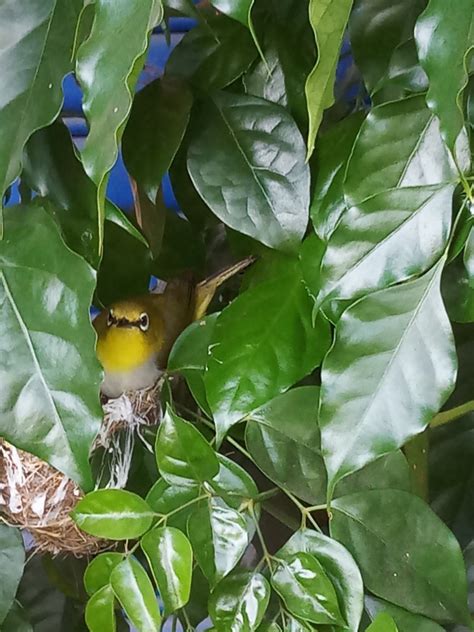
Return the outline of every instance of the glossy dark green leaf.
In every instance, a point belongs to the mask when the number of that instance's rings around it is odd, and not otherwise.
[[[451,319],[457,322],[464,323],[474,322],[474,229],[471,228],[464,249],[462,257],[458,256],[451,264],[446,267],[443,280],[443,296],[445,297],[448,313]]]
[[[138,537],[147,531],[151,526],[154,515],[149,505],[139,496],[129,491],[118,489],[101,489],[90,493],[78,502],[71,514],[76,523],[81,529],[94,536],[119,540],[132,539]]]
[[[461,93],[468,83],[468,72],[467,55],[474,47],[474,0],[459,0],[451,6],[440,0],[430,0],[427,8],[416,23],[415,35],[420,61],[429,79],[429,87],[426,99],[428,106],[439,117],[442,134],[450,150],[454,151],[455,144],[464,124],[464,119],[461,106]]]
[[[347,627],[343,628],[353,632],[358,631],[363,608],[363,585],[360,572],[351,554],[339,543],[325,535],[310,529],[303,529],[295,533],[285,544],[278,554],[284,557],[301,552],[314,556],[319,562],[333,585],[337,595],[340,608]]]
[[[254,573],[241,570],[237,570],[222,580],[212,592],[209,603],[209,611],[215,627],[218,632],[251,632],[256,630],[262,620],[269,603],[271,587],[265,577],[259,573]]]
[[[456,181],[457,177],[457,170],[446,149],[439,130],[439,122],[427,107],[423,96],[416,96],[373,108],[362,125],[348,165],[344,188],[348,206],[356,205],[373,195],[396,188],[437,184]],[[463,165],[470,164],[465,142],[458,152],[458,161]]]
[[[430,268],[439,258],[446,248],[451,226],[453,185],[446,184],[435,186],[411,187],[389,191],[375,195],[364,202],[347,210],[343,215],[326,248],[321,267],[321,291],[317,301],[325,303],[323,310],[335,322],[343,309],[343,301],[354,300],[371,292],[414,277]]]
[[[0,624],[4,621],[13,604],[19,583],[22,576],[25,559],[22,536],[19,530],[2,523],[0,525]]]
[[[327,241],[336,227],[341,216],[346,208],[343,187],[347,163],[355,140],[365,116],[363,112],[357,112],[341,121],[333,126],[319,138],[316,148],[316,154],[318,169],[316,175],[316,181],[310,208],[310,213],[315,231],[322,240]]]
[[[205,23],[201,24],[189,31],[173,50],[166,65],[165,76],[172,76],[187,80],[199,91],[210,91],[222,88],[233,82],[245,72],[257,55],[257,51],[253,43],[249,32],[243,25],[225,16],[221,15],[208,17]]]
[[[309,123],[307,159],[311,156],[314,149],[315,142],[324,111],[334,103],[334,87],[337,65],[342,41],[352,6],[353,0],[340,0],[336,2],[329,0],[310,0],[309,11],[309,17],[315,36],[318,48],[318,59],[306,82],[305,89],[308,107]]]
[[[254,480],[246,470],[226,456],[218,454],[219,466],[219,473],[210,481],[210,485],[216,494],[222,498],[231,508],[238,509],[243,502],[256,498],[259,492]]]
[[[2,624],[2,632],[33,632],[33,628],[29,621],[24,608],[19,603],[15,601],[9,611],[5,619]]]
[[[304,235],[308,220],[309,196],[309,170],[305,160],[304,141],[294,121],[282,107],[254,97],[221,92],[215,94],[203,107],[203,112],[193,128],[193,134],[188,153],[188,167],[190,175],[199,193],[217,217],[233,229],[250,236],[270,247],[285,250],[294,250]],[[213,160],[209,162],[209,155],[213,155]]]
[[[155,452],[159,471],[165,480],[172,485],[190,485],[212,479],[218,472],[219,466],[216,454],[204,437],[192,424],[180,418],[169,407],[162,421],[157,437]]]
[[[166,77],[154,81],[139,92],[135,98],[123,138],[123,151],[125,163],[131,174],[147,194],[151,201],[155,200],[163,177],[169,168],[185,133],[193,100],[191,92],[185,83],[176,78]]]
[[[398,450],[385,455],[370,463],[363,468],[340,480],[335,489],[335,497],[344,496],[355,492],[373,489],[398,489],[410,492],[411,490],[410,469],[406,458],[401,450]]]
[[[207,606],[210,595],[210,590],[208,581],[198,566],[194,566],[193,573],[190,599],[184,610],[188,618],[192,625],[197,626],[205,620],[209,615]]]
[[[185,606],[189,599],[191,586],[193,555],[192,549],[188,539],[179,529],[168,527],[154,529],[143,536],[140,543],[149,563],[158,587],[160,595],[164,603],[165,613],[168,615]]]
[[[277,397],[250,415],[246,430],[246,446],[258,467],[274,482],[310,504],[324,503],[326,491],[326,472],[321,454],[318,421],[319,388],[307,386],[293,389]]]
[[[185,531],[188,518],[191,512],[195,510],[195,505],[191,501],[198,498],[200,494],[198,484],[186,486],[180,485],[170,485],[163,479],[159,479],[153,486],[148,493],[146,497],[146,501],[154,511],[159,514],[166,515],[172,513],[167,520],[167,524]],[[178,510],[185,505],[188,505],[180,511]]]
[[[62,240],[53,219],[42,208],[33,206],[9,209],[5,214],[6,238],[0,243],[0,381],[3,387],[0,401],[0,435],[17,447],[39,456],[86,488],[92,486],[88,459],[90,448],[99,428],[102,416],[99,400],[99,386],[102,376],[95,352],[95,335],[90,322],[89,310],[95,281],[94,272],[83,259],[69,250]]]
[[[376,595],[408,610],[444,622],[464,622],[470,619],[467,609],[467,587],[464,564],[459,544],[452,533],[419,497],[399,490],[372,490],[343,497],[333,501],[332,508],[331,535],[344,544],[352,554],[360,567],[365,586]]]
[[[124,555],[122,553],[112,552],[104,552],[93,558],[87,567],[84,576],[84,585],[86,590],[89,595],[92,595],[99,590],[109,584],[110,580],[110,575],[113,569],[124,559]]]
[[[151,581],[141,564],[130,556],[114,569],[111,576],[111,584],[115,595],[125,611],[129,620],[135,628],[141,632],[158,632],[161,628],[161,617],[157,599]]]
[[[249,544],[249,539],[246,522],[243,515],[220,499],[214,497],[209,499],[207,507],[200,508],[191,515],[188,522],[188,533],[196,559],[204,574],[210,582],[211,586],[215,586],[222,578],[229,574],[239,561]]]
[[[299,552],[278,560],[276,569],[272,575],[272,586],[282,598],[289,611],[296,616],[308,621],[318,624],[333,624],[344,625],[344,621],[340,612],[336,593],[332,584],[321,565],[314,556],[303,552]]]
[[[61,83],[63,78],[72,68],[70,54],[81,3],[74,0],[59,2],[55,0],[5,0],[0,7],[0,39],[2,46],[0,57],[0,92],[2,96],[0,103],[0,131],[3,147],[9,147],[8,151],[2,151],[0,158],[0,200],[7,188],[19,174],[23,147],[33,132],[49,124],[57,115],[61,107],[63,98]],[[14,68],[21,69],[21,73],[13,72]]]
[[[219,11],[240,22],[245,26],[248,26],[251,21],[250,14],[254,0],[211,0],[211,4]]]
[[[380,612],[376,617],[372,624],[367,628],[367,632],[399,632],[397,627],[392,617],[388,614],[384,612]]]
[[[399,632],[443,632],[444,628],[435,622],[424,617],[410,612],[406,610],[388,602],[368,595],[365,599],[365,609],[373,619],[381,612],[385,612],[391,615],[397,626]]]
[[[114,607],[115,597],[111,586],[107,584],[90,597],[86,605],[85,612],[85,619],[87,627],[90,632],[115,632],[116,626]]]
[[[454,386],[457,365],[452,332],[439,292],[443,260],[419,279],[371,294],[357,302],[343,314],[337,327],[335,341],[323,364],[320,415],[321,443],[329,480],[329,496],[338,480],[381,456],[400,447],[410,438],[421,432],[446,400]]]

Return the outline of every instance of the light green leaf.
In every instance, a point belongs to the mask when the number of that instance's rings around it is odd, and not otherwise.
[[[353,0],[310,0],[309,17],[315,36],[318,48],[318,61],[307,79],[305,89],[308,105],[309,123],[307,159],[312,155],[318,130],[323,116],[324,110],[330,107],[334,102],[334,85],[338,60],[342,41],[351,10]]]
[[[240,22],[245,26],[248,26],[250,22],[250,14],[254,0],[211,0],[211,4],[219,11]]]
[[[140,543],[149,563],[158,587],[165,609],[165,614],[168,615],[185,606],[190,597],[193,559],[193,553],[188,538],[179,530],[172,527],[165,527],[152,530],[143,536]]]
[[[381,612],[375,619],[372,624],[368,627],[366,632],[398,632],[398,629],[392,617],[388,613]]]
[[[461,95],[468,82],[468,53],[474,49],[474,0],[458,0],[454,3],[448,4],[442,0],[430,0],[428,6],[416,23],[415,35],[420,61],[428,76],[429,86],[426,101],[431,110],[438,116],[442,135],[449,149],[454,152],[456,142],[464,124]]]
[[[408,610],[444,622],[469,622],[470,618],[467,607],[467,586],[464,563],[458,542],[452,533],[419,497],[399,490],[370,490],[333,500],[332,507],[331,535],[345,545],[352,554],[360,567],[365,586],[376,595]]]
[[[414,614],[400,607],[386,601],[370,596],[366,596],[365,601],[365,609],[373,619],[381,612],[385,612],[390,614],[398,627],[399,632],[444,632],[444,629],[437,623],[420,615]]]
[[[84,573],[84,585],[86,590],[89,595],[92,595],[110,583],[110,576],[113,569],[124,559],[124,555],[122,553],[112,552],[105,552],[94,557],[88,565]]]
[[[70,53],[73,43],[76,25],[81,6],[80,0],[4,0],[0,6],[0,40],[2,44],[0,52],[0,133],[3,147],[9,150],[0,152],[0,237],[2,233],[1,210],[3,196],[7,188],[20,173],[23,147],[33,132],[49,124],[59,113],[63,101],[62,80],[72,67]]]
[[[115,601],[114,593],[110,585],[106,585],[99,589],[96,593],[91,596],[86,605],[85,612],[85,622],[90,632],[115,632],[116,628],[115,613],[114,611]]]
[[[154,514],[149,505],[139,496],[129,491],[118,489],[99,489],[88,494],[78,502],[71,515],[80,528],[93,536],[119,540],[132,539],[138,537],[147,531],[152,525]]]
[[[304,141],[294,121],[282,107],[254,97],[222,92],[214,94],[203,106],[203,113],[193,127],[193,134],[188,153],[188,170],[198,192],[217,217],[233,229],[250,236],[270,247],[283,250],[295,250],[304,235],[308,220],[309,196],[309,170],[304,161]],[[209,161],[210,154],[214,160]]]
[[[161,628],[161,617],[157,599],[150,579],[140,563],[130,556],[114,569],[111,576],[111,584],[115,595],[124,609],[130,622],[140,632],[158,632]]]
[[[1,523],[0,526],[0,624],[3,623],[13,604],[20,580],[23,574],[23,568],[25,561],[25,555],[22,537],[19,530]]]
[[[95,335],[90,322],[89,310],[95,282],[94,272],[84,260],[66,247],[53,220],[43,209],[32,206],[9,209],[5,214],[5,225],[9,236],[0,243],[0,319],[2,326],[0,337],[0,382],[3,386],[0,401],[0,435],[17,447],[35,454],[72,478],[86,489],[91,487],[89,451],[101,423],[102,411],[99,401],[99,390],[102,374],[95,352]]]
[[[329,498],[338,480],[385,454],[394,450],[423,430],[454,388],[457,364],[452,331],[440,296],[440,279],[444,258],[431,270],[416,280],[371,294],[357,302],[343,313],[336,330],[335,343],[323,362],[320,415],[321,443],[329,480]]]

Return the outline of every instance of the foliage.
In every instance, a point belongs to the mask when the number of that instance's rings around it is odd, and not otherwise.
[[[474,355],[473,99],[474,0],[213,0],[195,5],[191,0],[0,0],[0,193],[2,197],[0,255],[0,436],[40,457],[76,481],[87,492],[70,515],[85,533],[114,541],[117,548],[88,560],[34,559],[26,563],[20,532],[0,524],[0,626],[6,631],[84,630],[106,632],[133,626],[139,632],[195,628],[206,617],[217,632],[433,632],[471,629],[473,549]],[[153,437],[153,456],[137,452],[128,489],[95,489],[89,454],[100,424],[100,369],[89,310],[146,290],[151,272],[164,280],[189,273],[199,278],[248,253],[258,257],[238,288],[229,285],[204,319],[189,326],[175,342],[166,371],[162,422]],[[198,19],[172,52],[162,76],[135,94],[153,30],[178,14]],[[72,70],[80,86],[89,133],[84,146],[76,150],[61,118],[61,81]],[[121,147],[134,186],[135,213],[127,216],[106,198],[106,184]],[[345,93],[337,64],[345,40],[351,44],[356,93]],[[182,214],[165,207],[162,179],[169,172]],[[8,189],[20,175],[21,204],[7,207]],[[171,387],[179,377],[188,385],[185,395]]]

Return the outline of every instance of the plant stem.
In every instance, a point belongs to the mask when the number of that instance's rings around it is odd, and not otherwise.
[[[249,512],[251,515],[255,525],[257,535],[259,539],[262,549],[263,554],[263,558],[267,565],[271,574],[273,571],[272,563],[271,556],[267,548],[263,534],[260,528],[259,521],[255,513],[253,505],[251,506]]]
[[[306,520],[310,521],[314,529],[320,532],[323,532],[311,514],[311,511],[315,509],[312,507],[306,507],[290,492],[282,488],[282,490],[298,508],[302,515],[302,526],[305,526]],[[326,508],[326,505],[323,506]]]
[[[445,424],[457,419],[474,410],[474,400],[471,400],[463,404],[443,412],[437,414],[432,420],[430,424],[431,428],[437,427]]]

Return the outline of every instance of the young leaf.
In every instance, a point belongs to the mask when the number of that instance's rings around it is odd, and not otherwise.
[[[400,607],[386,601],[370,596],[366,596],[365,601],[365,609],[373,619],[381,612],[385,612],[391,615],[400,632],[444,632],[444,628],[435,622],[420,615],[414,614]]]
[[[229,428],[305,376],[317,366],[329,345],[328,325],[321,317],[313,327],[312,318],[313,302],[303,283],[301,268],[297,260],[286,257],[272,263],[270,277],[241,294],[233,303],[222,311],[216,322],[207,372],[204,377],[208,401],[216,423],[218,440],[222,440]]]
[[[299,552],[278,560],[276,569],[272,575],[272,584],[274,588],[282,598],[289,611],[296,616],[316,624],[331,624],[344,625],[344,620],[340,612],[334,587],[316,558],[308,553]]]
[[[78,502],[71,515],[81,529],[97,537],[108,538],[116,540],[132,539],[138,537],[147,531],[151,527],[154,515],[148,504],[139,496],[129,491],[118,489],[100,489],[90,493]]]
[[[18,529],[6,525],[2,523],[0,526],[0,625],[4,621],[12,606],[20,580],[23,574],[23,568],[25,560],[25,555],[21,533]]]
[[[215,94],[202,108],[201,116],[193,127],[193,134],[188,153],[188,167],[190,175],[200,195],[219,219],[232,228],[256,239],[269,247],[284,250],[295,250],[304,235],[308,220],[309,196],[309,170],[304,160],[305,149],[303,139],[294,121],[282,107],[254,97],[221,92]],[[213,155],[213,162],[209,162],[209,155]]]
[[[92,595],[110,583],[110,576],[113,569],[124,559],[124,555],[122,553],[112,552],[105,552],[94,557],[88,565],[84,573],[84,585],[86,590],[89,595]]]
[[[72,66],[70,52],[72,47],[76,25],[82,2],[74,0],[59,1],[55,0],[5,0],[0,7],[0,39],[2,46],[0,53],[0,132],[3,146],[9,149],[0,153],[0,237],[2,233],[1,208],[4,192],[20,173],[23,147],[33,132],[49,124],[59,113],[63,99],[61,82]],[[22,70],[16,73],[13,69]]]
[[[115,614],[114,610],[115,600],[114,593],[111,586],[107,584],[101,588],[91,596],[86,605],[85,612],[85,622],[90,632],[115,632],[116,628]]]
[[[141,632],[158,632],[161,628],[161,617],[157,599],[154,592],[150,579],[140,563],[133,558],[129,557],[115,568],[111,576],[111,584],[115,595],[124,609],[131,624]]]
[[[318,130],[323,116],[324,110],[330,107],[334,102],[334,85],[339,54],[342,41],[351,10],[353,0],[339,0],[335,2],[331,0],[310,0],[309,13],[310,20],[315,36],[318,48],[318,60],[307,80],[305,88],[308,106],[309,124],[307,159],[312,155]]]
[[[91,486],[89,451],[101,423],[102,413],[98,395],[102,372],[95,353],[95,335],[90,322],[89,310],[95,281],[94,272],[83,259],[69,250],[62,240],[53,219],[38,205],[32,204],[27,207],[9,209],[5,214],[5,225],[9,237],[0,242],[0,379],[2,386],[2,396],[0,402],[0,435],[17,447],[35,454],[72,478],[86,489]]]
[[[157,437],[155,450],[158,468],[164,479],[171,485],[193,485],[197,482],[203,482],[211,479],[218,473],[219,465],[216,454],[204,437],[193,425],[177,416],[169,407],[160,425]]]
[[[331,535],[344,544],[352,554],[360,567],[365,586],[376,595],[409,610],[443,622],[469,622],[470,618],[467,608],[467,587],[464,563],[459,545],[452,533],[419,497],[399,490],[370,490],[333,500],[332,507]]]
[[[209,611],[216,630],[220,632],[251,632],[256,630],[262,620],[269,603],[271,589],[265,577],[259,573],[248,572],[243,570],[236,570],[220,582],[212,593],[209,602]]]
[[[451,328],[441,299],[440,280],[444,259],[419,279],[368,295],[344,312],[337,327],[335,341],[323,364],[320,415],[321,443],[329,480],[329,498],[338,481],[384,454],[402,446],[407,440],[423,430],[448,397],[454,386],[456,375],[456,356]]]
[[[293,389],[275,398],[250,415],[245,434],[246,446],[258,467],[275,483],[312,505],[324,503],[327,479],[324,463],[321,455],[319,429],[317,421],[317,411],[319,399],[319,388],[307,386]]]
[[[168,527],[154,529],[143,536],[140,543],[149,563],[163,601],[166,615],[170,614],[186,605],[190,596],[192,572],[193,553],[188,538],[176,528]]]
[[[451,6],[440,0],[430,0],[428,6],[416,23],[415,35],[420,61],[428,76],[429,86],[426,101],[429,107],[439,118],[441,131],[449,148],[453,153],[459,135],[464,125],[461,94],[468,81],[468,53],[474,49],[474,0],[459,0]]]
[[[370,626],[368,627],[366,632],[398,632],[398,629],[392,617],[388,613],[381,612],[376,618]]]

